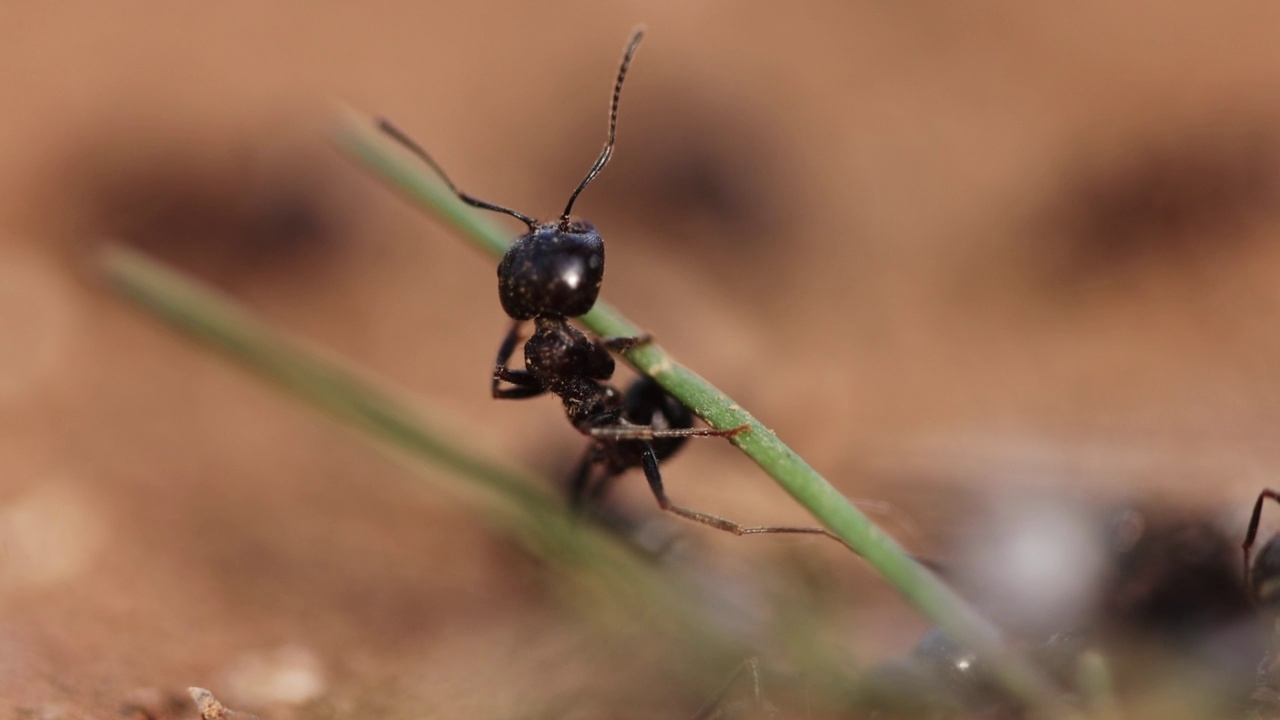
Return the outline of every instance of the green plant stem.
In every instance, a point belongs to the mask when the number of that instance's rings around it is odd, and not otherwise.
[[[679,364],[655,342],[631,349],[624,356],[638,371],[651,376],[716,429],[728,429],[748,424],[751,429],[734,437],[732,441],[828,529],[857,552],[918,611],[954,639],[987,659],[1005,689],[1043,714],[1054,714],[1057,700],[1051,683],[1036,669],[1003,644],[998,630],[854,507],[847,499],[763,424],[703,378]],[[335,140],[344,151],[490,255],[500,257],[510,244],[510,235],[462,203],[417,160],[379,134],[367,118],[348,112],[340,120]],[[602,300],[587,314],[578,319],[588,330],[605,337],[640,336],[643,331]]]

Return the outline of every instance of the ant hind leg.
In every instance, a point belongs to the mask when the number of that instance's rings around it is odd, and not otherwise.
[[[739,536],[759,534],[800,534],[823,535],[845,546],[849,547],[842,539],[823,528],[808,526],[746,526],[722,517],[685,508],[672,503],[665,493],[659,468],[657,457],[650,443],[644,442],[645,449],[642,456],[642,466],[651,489],[661,509],[688,520]]]

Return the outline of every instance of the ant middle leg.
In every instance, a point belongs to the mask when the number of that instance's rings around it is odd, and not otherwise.
[[[660,508],[685,519],[740,536],[759,534],[800,534],[823,535],[845,546],[849,547],[842,539],[823,528],[811,526],[747,526],[718,516],[689,509],[676,505],[666,496],[660,472],[656,453],[650,443],[644,442],[644,450],[642,456],[642,466],[647,480]]]
[[[653,339],[650,334],[646,333],[639,336],[629,337],[616,337],[598,338],[597,343],[606,349],[613,352],[618,353],[624,352],[634,347],[651,343]]]
[[[731,438],[749,429],[750,425],[743,425],[725,430],[710,428],[683,428],[661,429],[646,425],[627,425],[619,424],[590,428],[586,433],[593,437],[604,440],[621,441],[645,441],[663,438],[704,437],[722,437]]]
[[[1255,542],[1261,516],[1264,500],[1269,499],[1280,502],[1280,492],[1269,489],[1264,489],[1259,494],[1254,506],[1244,541],[1242,545],[1243,557],[1244,578],[1247,586],[1249,584],[1251,575],[1250,558],[1251,550]]]

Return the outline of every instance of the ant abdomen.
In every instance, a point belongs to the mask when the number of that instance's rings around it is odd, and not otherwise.
[[[623,417],[633,425],[648,426],[663,430],[693,428],[695,416],[689,408],[669,393],[652,377],[642,376],[627,389],[623,402]],[[687,442],[688,437],[654,438],[651,443],[658,460],[664,460],[675,454]],[[641,464],[637,458],[632,466],[637,467]]]

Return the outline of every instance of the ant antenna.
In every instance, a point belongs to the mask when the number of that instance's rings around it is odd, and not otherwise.
[[[476,208],[507,214],[523,222],[532,230],[536,228],[537,222],[532,218],[517,211],[478,199],[461,192],[439,165],[426,151],[405,133],[385,118],[378,118],[377,124],[379,130],[407,149],[429,166],[461,201]],[[616,109],[616,94],[615,96],[615,111]]]
[[[607,164],[612,155],[616,132],[617,118],[621,90],[624,80],[639,44],[644,36],[645,29],[642,25],[634,31],[625,51],[617,76],[613,93],[609,121],[608,139],[598,159],[572,194],[560,219],[561,228],[567,225],[572,207],[577,197]]]

